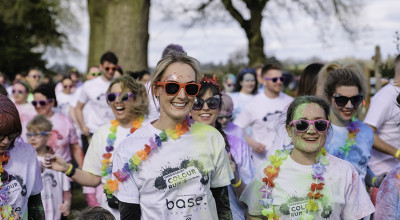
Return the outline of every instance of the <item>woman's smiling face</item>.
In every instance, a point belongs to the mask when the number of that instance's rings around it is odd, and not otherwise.
[[[310,125],[307,131],[301,132],[296,131],[293,124],[286,127],[289,135],[292,139],[293,144],[296,149],[303,152],[308,153],[314,153],[319,151],[325,144],[327,136],[327,132],[320,132],[315,129],[314,125]],[[314,103],[306,103],[298,106],[295,111],[294,115],[293,120],[298,120],[302,119],[307,120],[315,120],[320,119],[327,120],[324,110],[318,104]]]
[[[184,88],[181,88],[176,95],[170,95],[166,93],[163,86],[157,86],[155,91],[155,95],[159,97],[160,109],[160,118],[166,117],[174,121],[178,122],[182,121],[191,110],[194,102],[195,97],[186,95]],[[183,84],[186,83],[194,83],[196,80],[196,74],[194,70],[190,65],[180,62],[176,62],[169,65],[165,70],[161,78],[160,82],[175,82]]]

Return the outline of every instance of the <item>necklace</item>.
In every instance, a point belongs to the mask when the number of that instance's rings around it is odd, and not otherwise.
[[[357,143],[355,139],[357,134],[360,130],[359,128],[359,124],[354,117],[353,117],[347,126],[348,132],[346,142],[344,146],[339,148],[341,149],[340,150],[345,153],[345,154],[347,157],[350,151],[353,146],[356,146]]]
[[[275,154],[269,157],[270,165],[267,166],[263,171],[266,176],[262,180],[263,183],[260,191],[262,195],[262,199],[260,201],[263,206],[262,215],[266,216],[270,220],[275,220],[280,218],[275,212],[275,205],[273,203],[272,191],[275,186],[274,180],[278,176],[280,169],[281,164],[282,166],[284,159],[285,161],[291,152],[287,150],[283,151],[277,150]],[[330,163],[326,158],[326,149],[323,147],[315,159],[317,161],[312,166],[313,172],[310,177],[315,180],[310,187],[310,191],[307,195],[309,198],[308,203],[306,206],[307,211],[303,211],[301,218],[303,220],[313,219],[314,215],[319,208],[317,200],[325,195],[320,192],[324,186],[324,179],[323,174],[326,170],[325,166],[326,166]]]
[[[14,219],[14,215],[12,212],[13,208],[8,204],[9,197],[8,199],[8,189],[7,187],[3,187],[3,182],[7,182],[9,178],[8,172],[5,170],[3,166],[7,165],[10,155],[8,151],[7,152],[0,154],[0,205],[0,215],[2,219],[7,219],[11,220]]]
[[[179,138],[182,135],[189,131],[191,126],[194,122],[194,120],[189,118],[188,114],[185,120],[181,123],[176,125],[175,129],[168,129],[164,130],[159,134],[154,134],[154,139],[152,136],[149,140],[149,144],[145,144],[143,149],[138,151],[130,158],[128,162],[125,163],[122,169],[118,169],[117,171],[113,173],[117,180],[113,180],[109,179],[106,182],[103,187],[107,195],[110,199],[115,190],[118,190],[118,183],[123,182],[129,178],[131,171],[137,171],[141,161],[144,161],[153,149],[157,148],[162,146],[162,142],[167,142],[169,137],[175,140]]]
[[[104,153],[103,156],[101,171],[102,171],[101,176],[105,177],[111,174],[112,172],[112,164],[111,160],[112,154],[115,148],[114,145],[116,138],[117,127],[119,126],[120,122],[117,120],[111,120],[110,134],[107,137],[107,145],[105,149],[107,153]],[[141,127],[142,123],[144,119],[143,115],[132,121],[132,128],[130,129],[130,133],[132,133]]]

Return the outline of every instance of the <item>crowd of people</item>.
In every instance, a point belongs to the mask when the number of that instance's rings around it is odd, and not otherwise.
[[[283,93],[283,85],[288,80],[281,67],[275,63],[240,69],[238,74],[227,73],[221,81],[214,75],[203,75],[198,61],[186,53],[180,45],[167,45],[154,71],[124,71],[118,64],[118,58],[112,51],[102,54],[99,66],[90,66],[83,83],[75,69],[53,86],[43,81],[41,70],[33,69],[24,74],[18,74],[10,86],[0,87],[0,177],[0,215],[2,219],[135,219],[232,219],[236,220],[259,219],[400,219],[400,55],[396,57],[394,79],[372,97],[366,116],[361,115],[368,91],[368,83],[362,68],[356,63],[314,63],[307,66],[301,75],[296,98]],[[73,184],[81,185],[88,208],[82,211],[70,210],[74,200],[70,189]]]

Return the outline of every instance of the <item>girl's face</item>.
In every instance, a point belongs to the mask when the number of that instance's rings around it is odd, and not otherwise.
[[[118,94],[114,101],[111,102],[109,101],[110,106],[117,120],[124,122],[131,120],[130,110],[134,104],[135,100],[132,96],[129,96],[129,94],[132,94],[132,91],[128,89],[122,90],[120,83],[115,83],[111,88],[110,93]],[[123,101],[123,99],[125,94],[125,99],[128,95],[129,98],[125,101]]]
[[[53,112],[52,108],[54,105],[54,99],[49,100],[47,97],[40,93],[34,93],[34,101],[36,101],[36,105],[34,107],[38,114],[43,115],[47,117],[51,116]]]
[[[327,132],[320,132],[315,129],[314,125],[310,124],[307,131],[302,132],[296,131],[293,124],[288,126],[287,125],[287,130],[288,134],[292,139],[293,144],[294,148],[302,152],[308,153],[312,153],[319,152],[320,150],[325,144],[327,136]],[[305,119],[306,120],[313,120],[322,119],[327,120],[324,110],[317,104],[313,103],[305,103],[298,106],[295,111],[294,115],[293,120]]]
[[[187,96],[184,88],[181,88],[176,95],[171,95],[167,94],[163,86],[156,86],[155,95],[159,97],[160,109],[160,120],[165,120],[172,121],[175,123],[180,123],[186,116],[191,110],[194,102],[195,96]],[[180,62],[176,62],[169,65],[165,70],[159,82],[175,82],[183,84],[186,83],[194,83],[196,80],[196,74],[194,70],[190,65]]]
[[[349,99],[345,106],[341,106],[337,105],[337,104],[334,97],[331,98],[331,109],[333,114],[334,114],[332,118],[337,118],[339,121],[343,122],[347,122],[351,120],[351,119],[356,113],[358,109],[358,106],[354,106]],[[359,91],[358,87],[354,86],[339,86],[341,87],[337,87],[335,93],[332,95],[337,96],[344,96],[349,98],[352,97],[359,95]]]
[[[241,92],[245,93],[246,94],[251,94],[255,86],[255,79],[254,75],[248,73],[243,76],[243,80],[240,82],[241,88],[242,86]]]
[[[19,83],[17,83],[13,85],[12,94],[15,101],[15,103],[19,104],[23,104],[27,102],[28,93],[25,87]]]
[[[63,93],[67,94],[71,94],[72,92],[72,88],[74,87],[73,82],[71,79],[64,79],[62,82],[63,89]]]
[[[201,100],[199,101],[203,100],[204,102],[203,108],[200,110],[196,110],[192,109],[191,111],[191,115],[192,117],[195,121],[215,127],[215,123],[220,112],[219,108],[215,109],[210,108],[206,102],[208,99],[214,97],[214,96],[211,91],[212,90],[207,90],[204,94],[204,95],[200,97]],[[217,94],[218,98],[220,97]]]

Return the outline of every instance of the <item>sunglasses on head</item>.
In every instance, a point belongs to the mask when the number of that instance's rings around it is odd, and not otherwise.
[[[187,96],[196,96],[198,93],[201,86],[200,84],[194,83],[186,83],[168,82],[156,82],[156,85],[159,86],[163,86],[165,91],[167,94],[168,95],[173,96],[179,93],[179,92],[183,87]]]
[[[116,101],[117,97],[121,96],[121,93],[108,93],[106,96],[108,102],[110,103]],[[129,100],[129,97],[133,97],[134,99],[136,97],[135,94],[131,93],[124,93],[121,98],[121,102],[122,101],[124,102]]]
[[[41,132],[35,133],[27,132],[26,135],[28,139],[34,137],[40,136],[44,136],[49,134],[52,132]]]
[[[12,90],[12,94],[18,93],[19,94],[24,94],[25,92],[26,91],[18,90]]]
[[[352,105],[356,107],[360,105],[361,104],[363,100],[363,96],[362,95],[358,95],[350,97],[339,95],[341,94],[337,94],[333,96],[336,104],[341,107],[345,107],[350,99]]]
[[[229,121],[231,121],[233,116],[232,115],[228,115],[224,116],[220,115],[222,116],[218,116],[217,119],[221,120],[225,119]]]
[[[285,77],[283,76],[279,77],[273,77],[271,78],[267,77],[263,78],[266,80],[270,80],[274,83],[275,83],[279,80],[278,79],[282,82],[284,81]]]
[[[111,67],[105,67],[104,69],[108,72],[110,70],[114,71],[113,72],[117,70],[117,68],[115,67],[109,68]]]
[[[91,72],[93,73],[88,73],[88,75],[95,76],[99,76],[103,74],[100,72]]]
[[[312,120],[301,119],[299,120],[294,120],[288,125],[294,125],[295,131],[300,132],[307,132],[311,124],[313,125],[314,129],[318,132],[326,132],[328,129],[330,122],[327,120],[322,119]]]
[[[211,97],[206,100],[201,99],[196,97],[194,102],[193,109],[194,110],[199,110],[203,109],[204,103],[207,103],[208,108],[212,109],[216,109],[219,108],[220,104],[220,99],[218,95],[214,95],[216,96]]]
[[[38,103],[40,106],[44,106],[49,103],[54,99],[51,98],[47,100],[33,101],[31,102],[34,107],[37,107]]]

